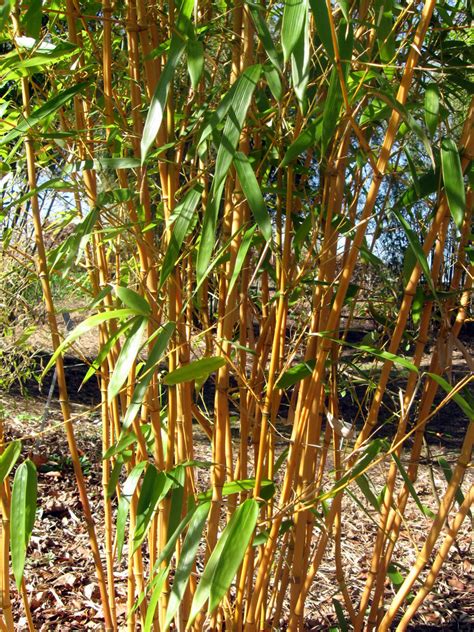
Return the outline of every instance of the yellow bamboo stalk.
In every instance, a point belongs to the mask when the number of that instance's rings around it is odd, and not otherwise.
[[[397,632],[404,632],[413,617],[420,607],[426,597],[432,589],[441,569],[446,559],[465,518],[474,502],[474,486],[471,487],[453,521],[452,526],[448,529],[448,533],[439,549],[439,550],[423,585],[416,594],[399,623],[396,629]]]
[[[60,396],[59,397],[69,449],[72,461],[81,502],[96,570],[104,615],[106,631],[113,630],[113,622],[110,610],[107,587],[99,551],[94,522],[91,511],[81,466],[71,418],[64,367],[62,357],[56,359],[56,371]],[[59,347],[60,341],[50,286],[46,253],[44,244],[39,202],[37,194],[33,193],[31,200],[31,205],[37,251],[38,276],[41,283],[54,352]],[[26,135],[24,141],[27,162],[28,180],[30,191],[35,191],[37,187],[34,144],[31,136]],[[22,99],[25,116],[30,115],[30,104],[28,78],[24,77],[21,81],[22,89]],[[15,11],[12,16],[15,33],[20,33],[18,18]]]
[[[390,118],[387,130],[377,163],[377,172],[372,182],[369,190],[359,226],[355,233],[352,246],[340,278],[339,288],[335,297],[328,321],[328,328],[331,332],[337,325],[347,290],[358,256],[360,247],[365,234],[366,223],[373,211],[381,182],[381,175],[385,172],[400,120],[400,115],[394,110]],[[397,95],[397,99],[402,105],[406,102],[414,71],[422,44],[435,6],[435,0],[427,0],[424,5],[420,20],[407,61],[402,79]],[[259,609],[262,602],[267,570],[272,559],[281,518],[277,517],[274,521],[268,542],[265,547],[256,581],[251,605],[247,618],[249,630],[253,630],[255,625],[255,614]],[[282,507],[288,502],[297,456],[309,414],[308,406],[295,424],[292,435],[292,444],[280,501]],[[322,351],[319,355],[311,380],[307,395],[308,403],[312,400],[323,376],[324,366],[328,351]]]
[[[468,427],[461,451],[452,477],[434,520],[424,545],[419,554],[416,561],[396,595],[381,622],[378,629],[381,632],[387,632],[401,605],[406,598],[419,575],[429,560],[432,551],[446,520],[457,490],[461,482],[470,461],[474,440],[474,424],[470,423]]]

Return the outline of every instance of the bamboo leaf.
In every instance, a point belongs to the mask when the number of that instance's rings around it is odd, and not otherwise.
[[[186,365],[182,366],[166,375],[163,380],[164,384],[169,386],[194,380],[204,380],[208,378],[210,374],[225,365],[225,359],[219,355],[215,357],[207,357],[196,360]]]
[[[174,468],[169,474],[172,478],[174,482],[171,494],[171,499],[167,529],[168,539],[174,533],[179,523],[182,513],[185,487],[186,466],[182,463]]]
[[[125,536],[125,526],[130,506],[131,500],[134,494],[144,469],[147,464],[146,460],[137,464],[130,473],[123,486],[118,505],[116,522],[117,542],[117,556],[119,561],[121,560],[123,547]]]
[[[278,71],[273,67],[266,65],[264,68],[264,74],[271,92],[276,101],[279,102],[281,101],[283,94],[283,89],[281,80]]]
[[[453,399],[461,409],[467,416],[472,423],[474,420],[474,409],[471,405],[460,393],[456,393],[453,397]],[[427,372],[427,375],[443,388],[448,395],[453,390],[451,385],[442,377],[434,373]]]
[[[253,490],[255,487],[255,478],[249,479],[242,479],[224,483],[222,490],[222,496],[224,497],[246,491]],[[263,479],[261,483],[260,498],[268,500],[274,496],[276,490],[275,485],[271,480]],[[212,490],[207,490],[209,491],[199,493],[197,497],[199,502],[209,501],[212,497]]]
[[[76,94],[84,93],[90,82],[81,82],[61,92],[33,112],[30,116],[23,120],[12,130],[3,136],[0,140],[0,145],[8,143],[15,139],[19,136],[26,132],[30,132],[33,127],[47,118],[70,101]]]
[[[127,431],[122,433],[116,443],[109,448],[103,455],[103,460],[107,460],[119,454],[128,447],[137,441],[137,437],[133,431]]]
[[[168,628],[176,613],[183,598],[193,566],[199,544],[201,540],[202,534],[209,513],[210,505],[210,501],[198,506],[189,524],[188,530],[181,551],[179,561],[174,578],[166,614],[165,629]]]
[[[260,65],[255,65],[246,69],[237,80],[237,84],[228,113],[217,155],[213,181],[203,221],[201,240],[199,247],[196,268],[198,285],[205,276],[215,243],[215,234],[218,214],[226,177],[231,164],[239,141],[242,128],[256,85],[260,77],[262,69]]]
[[[461,230],[463,224],[466,205],[466,200],[462,169],[458,151],[455,142],[451,139],[444,139],[441,144],[441,158],[443,179],[449,208],[454,221],[458,229]]]
[[[16,440],[11,442],[10,442],[4,450],[0,455],[0,483],[1,485],[11,471],[19,457],[21,453],[22,445],[21,440]]]
[[[237,152],[234,158],[234,163],[241,186],[250,208],[261,231],[263,236],[267,242],[271,242],[272,238],[272,231],[271,220],[259,184],[249,160],[242,152]]]
[[[438,84],[432,83],[426,87],[424,102],[424,116],[426,125],[432,137],[434,135],[438,124],[440,99]]]
[[[127,338],[122,348],[113,371],[108,387],[108,399],[111,400],[118,395],[127,377],[141,347],[143,335],[148,322],[146,318],[136,317],[135,322],[128,333]]]
[[[38,40],[41,31],[42,15],[42,0],[30,0],[28,8],[24,15],[22,22],[27,36]]]
[[[152,98],[142,134],[141,145],[141,163],[144,164],[148,153],[156,137],[161,126],[166,105],[169,88],[175,74],[177,66],[186,47],[189,30],[190,20],[194,6],[194,0],[182,0],[180,11],[171,40],[169,55],[166,63],[162,71]]]
[[[292,386],[301,380],[311,376],[315,365],[315,360],[307,360],[292,367],[283,373],[276,383],[274,388],[282,389],[286,389]]]
[[[289,59],[303,31],[307,17],[307,8],[308,10],[307,0],[285,0],[284,7],[281,35],[281,39],[285,64]]]
[[[90,330],[103,323],[113,319],[121,321],[130,316],[137,316],[136,311],[131,309],[118,309],[106,312],[102,312],[94,315],[88,318],[77,326],[71,333],[59,346],[53,354],[50,360],[44,370],[42,376],[44,376],[54,364],[57,358],[76,340]]]
[[[416,492],[415,488],[398,456],[392,451],[391,455],[397,466],[408,490],[422,514],[429,518],[434,518],[433,512],[422,504]]]
[[[337,69],[333,68],[331,75],[329,87],[326,100],[325,100],[322,124],[321,143],[321,152],[323,156],[325,154],[336,128],[342,104],[342,96]]]
[[[281,165],[281,169],[287,166],[292,162],[302,153],[308,149],[314,147],[321,139],[323,120],[321,116],[307,126],[291,144],[286,152]]]
[[[278,72],[281,72],[281,53],[278,53],[276,49],[270,32],[262,14],[264,12],[264,8],[260,3],[248,1],[250,0],[245,0],[252,18],[258,38],[261,42],[266,53],[270,61]]]
[[[5,25],[9,20],[10,13],[13,2],[13,0],[5,0],[0,6],[0,29],[3,29]]]
[[[78,263],[90,238],[99,215],[98,207],[93,207],[83,220],[74,229],[74,231],[59,247],[49,254],[48,258],[50,261],[51,271],[56,270],[60,270],[64,279],[66,277],[74,263]]]
[[[258,515],[258,503],[253,499],[248,499],[241,505],[236,510],[225,528],[212,553],[204,570],[193,599],[187,629],[189,629],[205,603],[209,598],[209,612],[213,611],[228,589],[233,578],[242,560],[256,524]]]
[[[449,484],[452,478],[453,474],[452,470],[447,460],[443,457],[438,457],[438,462],[443,471],[445,477],[448,484]],[[455,497],[458,504],[460,506],[462,505],[465,499],[464,495],[460,486],[456,491]],[[469,517],[472,519],[472,514],[470,510],[468,512]]]
[[[226,593],[243,559],[247,547],[254,532],[258,517],[259,510],[258,503],[253,499],[248,499],[236,510],[224,531],[223,535],[228,532],[221,552],[219,556],[219,561],[213,574],[210,589],[208,612],[212,614]],[[204,579],[205,568],[201,581]]]
[[[361,457],[336,483],[330,491],[322,495],[318,499],[320,502],[334,497],[341,491],[351,482],[355,480],[364,473],[380,452],[386,445],[384,441],[380,439],[376,439],[371,442],[363,452]]]
[[[152,350],[149,355],[133,394],[131,402],[128,408],[123,421],[123,428],[128,428],[137,414],[141,406],[147,390],[153,376],[153,371],[161,359],[175,330],[175,323],[168,322],[159,332],[157,340]]]
[[[253,238],[255,232],[257,227],[254,226],[244,233],[235,261],[235,263],[232,275],[227,291],[228,295],[231,293],[243,266],[249,250],[252,244]]]
[[[436,296],[436,291],[432,280],[430,268],[422,247],[416,234],[410,226],[408,222],[402,214],[397,208],[393,208],[393,212],[402,226],[410,246],[417,260],[434,295]]]
[[[81,384],[80,388],[99,370],[102,364],[106,359],[110,351],[120,337],[122,335],[134,324],[134,318],[131,319],[120,324],[116,331],[110,336],[101,348],[99,353],[95,359],[91,364]]]
[[[197,89],[204,67],[204,51],[202,42],[199,40],[194,38],[189,40],[187,47],[187,54],[188,72],[190,77],[193,90]]]
[[[160,288],[162,287],[173,270],[178,259],[181,247],[195,217],[195,210],[201,198],[202,189],[197,187],[190,190],[182,201],[176,207],[173,214],[176,218],[171,235],[170,240],[163,263],[160,276]]]
[[[360,351],[374,356],[384,360],[392,362],[401,366],[411,371],[418,373],[419,369],[412,363],[407,360],[403,357],[377,348],[362,344],[350,343],[344,340],[332,338],[327,332],[320,332],[313,335],[329,338],[332,342],[353,348]]]
[[[331,32],[329,17],[325,0],[310,0],[310,4],[314,17],[316,29],[319,37],[331,61],[334,62],[334,49]]]
[[[143,297],[133,290],[130,289],[123,286],[117,286],[115,289],[117,295],[124,305],[131,309],[135,311],[136,314],[146,316],[150,315],[151,311],[150,305],[148,303]]]
[[[137,508],[136,523],[133,539],[133,551],[135,552],[141,544],[147,533],[159,502],[168,492],[172,484],[172,480],[167,476],[165,472],[158,472],[154,465],[149,463],[146,470],[139,496]]]
[[[356,483],[359,487],[365,497],[375,510],[380,513],[380,504],[376,496],[373,492],[370,485],[370,481],[366,474],[362,474],[362,475],[356,478]]]
[[[306,90],[309,78],[310,64],[310,51],[309,28],[309,16],[307,11],[306,13],[305,22],[299,38],[296,43],[291,54],[291,68],[293,87],[302,111],[304,112],[306,108]]]
[[[28,459],[18,467],[15,476],[12,490],[11,505],[11,523],[13,527],[10,534],[12,567],[17,587],[20,589],[23,574],[27,548],[32,532],[35,519],[37,492],[37,476],[36,469],[33,463]]]

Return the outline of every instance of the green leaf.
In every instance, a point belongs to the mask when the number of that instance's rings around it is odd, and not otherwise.
[[[106,360],[107,356],[117,341],[134,323],[134,318],[131,318],[130,320],[123,322],[111,336],[107,340],[101,348],[99,353],[90,366],[81,384],[81,387],[99,370],[103,362]]]
[[[380,504],[377,498],[373,492],[371,488],[370,481],[366,474],[362,474],[362,475],[356,478],[356,483],[368,501],[377,512],[380,512]]]
[[[136,317],[135,322],[128,333],[127,338],[122,348],[114,368],[108,387],[108,397],[109,401],[118,395],[124,383],[127,379],[128,375],[133,364],[141,347],[143,335],[148,322],[146,318]]]
[[[224,530],[213,551],[204,570],[193,599],[187,629],[189,629],[205,602],[209,599],[209,612],[212,613],[228,589],[241,563],[256,524],[258,516],[258,503],[253,499],[248,499],[237,508]]]
[[[141,406],[147,390],[153,376],[153,371],[161,359],[175,330],[175,324],[170,322],[165,324],[158,334],[158,338],[152,350],[149,354],[147,361],[142,371],[141,376],[134,390],[131,402],[128,408],[123,421],[123,428],[128,428],[136,416]]]
[[[255,65],[247,68],[237,80],[237,85],[229,109],[217,155],[214,173],[214,177],[203,221],[201,240],[199,247],[196,268],[197,283],[200,284],[205,276],[212,254],[216,239],[215,235],[218,215],[221,200],[227,174],[232,162],[240,137],[243,124],[256,86],[261,74],[262,69],[260,65]]]
[[[236,152],[234,159],[234,163],[241,186],[250,208],[261,231],[263,236],[267,242],[271,242],[272,238],[272,231],[271,220],[259,184],[249,160],[242,152]]]
[[[321,115],[317,119],[307,126],[291,144],[286,152],[281,165],[281,169],[287,166],[292,162],[302,153],[308,149],[314,147],[321,140],[322,126],[323,124]]]
[[[417,326],[420,322],[423,309],[425,301],[425,296],[422,288],[418,285],[412,304],[412,319],[415,326]]]
[[[384,360],[392,362],[401,366],[411,371],[418,373],[419,371],[417,367],[403,357],[377,348],[362,344],[350,343],[344,340],[331,338],[326,332],[320,332],[314,335],[329,338],[332,342],[353,348],[360,351],[374,356]]]
[[[9,19],[11,9],[13,2],[13,0],[6,0],[1,4],[0,5],[0,29],[3,29],[5,25]]]
[[[166,375],[163,380],[164,384],[170,386],[194,380],[203,380],[207,379],[209,375],[221,367],[225,365],[225,359],[219,355],[215,357],[206,357],[189,363],[189,364],[182,366]]]
[[[292,386],[301,380],[311,376],[315,365],[315,360],[308,360],[298,364],[285,371],[277,381],[274,388],[282,389],[286,389]]]
[[[318,498],[319,501],[323,501],[334,497],[350,483],[355,480],[364,473],[380,452],[386,445],[385,441],[381,439],[376,439],[371,442],[363,452],[361,457],[336,483],[331,490]]]
[[[65,105],[77,94],[84,93],[90,82],[88,81],[79,83],[58,94],[33,112],[30,116],[23,120],[12,130],[3,136],[0,140],[0,145],[8,143],[15,139],[19,136],[26,132],[30,132],[33,127],[47,118],[52,114]]]
[[[189,526],[181,551],[179,561],[174,578],[166,615],[165,626],[167,630],[176,613],[182,600],[187,586],[203,531],[209,513],[210,505],[210,501],[197,507]]]
[[[281,39],[285,64],[289,59],[304,29],[307,16],[307,11],[308,7],[307,0],[285,0],[281,33]]]
[[[113,465],[107,485],[107,498],[110,499],[113,497],[117,487],[121,473],[124,462],[123,457],[119,456]]]
[[[22,21],[26,36],[38,39],[40,34],[42,21],[42,0],[30,0],[28,8],[22,20]]]
[[[132,498],[136,489],[140,478],[147,463],[146,461],[142,461],[135,466],[127,478],[123,486],[118,505],[116,525],[117,541],[117,556],[119,561],[121,560],[123,547],[125,536],[125,526]]]
[[[105,452],[103,456],[103,460],[107,460],[114,456],[119,454],[128,447],[137,441],[137,437],[134,432],[129,430],[122,433],[116,443],[112,446]]]
[[[22,444],[20,440],[16,440],[9,443],[0,456],[0,484],[2,484],[6,477],[7,477],[14,466],[20,455],[22,447]]]
[[[466,200],[462,169],[458,151],[454,140],[450,139],[444,139],[441,144],[441,158],[443,179],[449,208],[454,221],[458,229],[461,230],[463,224],[466,205]]]
[[[140,295],[136,292],[128,288],[121,286],[117,286],[115,289],[117,295],[124,305],[133,310],[134,310],[137,315],[149,316],[151,312],[150,306],[146,300]]]
[[[332,599],[333,604],[339,624],[339,628],[340,632],[348,632],[348,627],[346,618],[345,618],[343,609],[341,603],[335,598]]]
[[[429,265],[417,235],[403,215],[397,208],[392,208],[393,212],[402,226],[403,228],[409,244],[417,260],[434,295],[436,296],[436,290],[434,286]]]
[[[158,505],[170,489],[173,481],[165,472],[159,472],[152,463],[148,463],[139,496],[137,508],[136,523],[133,539],[133,551],[135,552],[145,538]]]
[[[409,491],[412,497],[420,510],[422,514],[429,518],[434,518],[433,512],[422,504],[416,492],[415,488],[398,456],[392,451],[391,455],[396,464]]]
[[[334,49],[331,32],[329,17],[325,0],[310,0],[310,4],[314,17],[316,29],[319,37],[327,53],[330,60],[334,62]]]
[[[245,0],[253,21],[257,35],[270,61],[278,72],[281,72],[281,60],[280,62],[281,54],[276,49],[270,32],[262,14],[264,10],[260,3],[255,3]]]
[[[277,102],[281,101],[283,94],[283,89],[282,84],[279,73],[274,67],[269,67],[267,64],[264,68],[264,74],[271,92],[273,96]]]
[[[321,140],[321,152],[324,156],[329,145],[337,126],[339,116],[343,100],[337,69],[333,68],[331,75],[329,87],[324,106]]]
[[[48,257],[51,267],[51,271],[56,270],[60,270],[63,278],[66,278],[72,266],[78,263],[90,238],[99,215],[98,208],[94,207],[89,212],[83,220],[74,229],[73,233],[56,249],[51,252]]]
[[[174,26],[173,34],[171,38],[170,49],[168,58],[159,79],[152,98],[142,134],[141,145],[141,161],[144,165],[148,153],[157,135],[161,125],[166,106],[167,98],[170,85],[174,77],[177,66],[186,47],[189,32],[190,20],[194,6],[194,0],[182,0],[179,16]]]
[[[180,250],[184,240],[195,218],[195,210],[201,198],[202,189],[196,187],[187,192],[186,196],[175,208],[173,215],[176,218],[171,235],[170,240],[163,263],[160,276],[160,289],[164,284],[174,269],[179,256]]]
[[[129,309],[118,309],[96,314],[88,318],[77,326],[65,340],[61,343],[52,356],[43,372],[42,376],[44,376],[54,364],[57,358],[78,338],[97,326],[109,320],[116,319],[120,321],[130,316],[136,316],[136,311]]]
[[[453,399],[461,409],[467,416],[472,423],[474,420],[474,409],[468,402],[460,393],[456,393],[453,397]],[[444,389],[447,394],[451,393],[453,387],[445,379],[438,375],[433,373],[427,372],[427,375],[432,379],[440,386]]]
[[[426,88],[424,100],[424,116],[426,125],[432,137],[436,130],[438,124],[439,116],[440,95],[438,86],[434,83],[430,83]]]
[[[190,77],[193,90],[197,89],[204,67],[204,51],[202,42],[197,39],[190,39],[187,45],[187,54],[188,72]]]
[[[231,279],[227,290],[227,294],[230,295],[236,282],[246,258],[248,252],[252,244],[253,238],[255,232],[257,227],[253,226],[244,234],[237,254],[233,271]]]
[[[165,568],[161,569],[153,579],[150,588],[152,594],[147,606],[144,627],[144,632],[150,632],[153,626],[154,615],[167,577],[170,570],[170,564]]]
[[[186,470],[185,464],[182,463],[173,469],[169,474],[172,478],[174,482],[171,494],[171,499],[167,529],[168,539],[174,533],[181,518],[184,498]]]
[[[306,90],[309,78],[310,62],[309,16],[306,11],[306,16],[304,26],[291,54],[291,70],[293,87],[302,111],[304,112],[306,108]]]
[[[35,518],[37,495],[37,475],[35,465],[29,460],[27,460],[18,467],[15,476],[12,490],[11,505],[11,523],[12,527],[10,536],[12,567],[18,589],[20,589],[23,574],[27,548],[33,528]]]
[[[438,457],[438,462],[443,471],[445,477],[448,484],[449,484],[452,478],[453,474],[450,466],[447,460],[443,457]],[[464,503],[465,498],[460,485],[456,491],[455,497],[458,504],[460,506]],[[472,519],[472,515],[470,509],[468,512],[469,517]]]
[[[222,490],[222,496],[224,497],[246,491],[253,490],[255,487],[255,478],[249,479],[242,479],[224,483]],[[265,500],[272,498],[276,491],[275,484],[270,480],[263,479],[261,482],[260,497]],[[211,500],[212,496],[212,490],[207,490],[206,492],[202,492],[198,494],[197,498],[199,502]]]

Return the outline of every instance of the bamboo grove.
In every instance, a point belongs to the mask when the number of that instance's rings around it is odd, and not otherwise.
[[[474,498],[467,474],[474,434],[470,378],[453,378],[452,351],[459,348],[470,370],[473,362],[459,335],[469,314],[473,278],[471,160],[474,151],[472,85],[469,76],[470,3],[461,1],[293,0],[266,3],[222,0],[10,1],[1,5],[1,174],[11,174],[10,196],[2,201],[3,240],[29,271],[34,264],[42,290],[54,354],[47,370],[56,370],[62,415],[96,572],[106,631],[120,629],[116,609],[117,571],[127,568],[127,630],[203,629],[276,630],[285,616],[289,630],[304,629],[306,603],[326,555],[333,554],[336,576],[334,595],[340,630],[405,630],[434,584]],[[21,595],[30,630],[34,628],[24,579],[28,540],[34,525],[37,475],[33,463],[20,457],[21,443],[4,439],[0,458],[2,530],[2,630],[14,630],[11,600]],[[97,357],[90,359],[89,377],[100,385],[103,508],[92,507],[78,451],[62,355],[92,331],[97,335]],[[447,404],[454,406],[466,433],[435,511],[427,511],[416,492],[419,466],[429,425]],[[348,508],[356,491],[377,527],[367,533],[367,572],[361,590],[344,559]],[[397,559],[407,506],[416,503],[425,514],[426,536],[415,562],[392,592],[387,589],[388,572]],[[54,282],[60,278],[87,298],[87,311],[73,316],[79,324],[67,337],[61,334]],[[370,339],[353,342],[350,334],[361,317],[377,325]],[[392,236],[402,240],[402,270],[388,264]],[[195,456],[196,432],[207,438],[207,464]],[[17,218],[34,227],[34,246],[23,239]],[[209,473],[208,488],[198,485],[199,470]],[[353,402],[351,419],[343,411],[347,397]],[[10,552],[18,592],[10,583]],[[53,213],[45,217],[45,204],[54,198]],[[383,484],[375,484],[374,470],[383,472]]]

